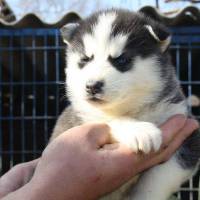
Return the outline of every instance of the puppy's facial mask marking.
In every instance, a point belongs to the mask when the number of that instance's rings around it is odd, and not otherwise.
[[[68,76],[67,83],[71,98],[85,102],[88,100],[88,93],[85,88],[89,80],[98,81],[103,80],[105,84],[102,89],[102,93],[97,93],[94,95],[96,99],[100,99],[106,101],[106,106],[113,109],[113,110],[123,106],[130,102],[135,102],[137,109],[144,102],[151,102],[153,99],[162,88],[162,84],[160,82],[160,71],[158,55],[156,54],[161,46],[163,52],[166,50],[167,46],[161,45],[169,35],[162,26],[160,26],[148,20],[143,23],[144,18],[138,14],[128,13],[129,17],[128,16],[129,21],[128,25],[125,23],[127,19],[118,12],[105,13],[103,14],[95,15],[96,19],[95,24],[90,18],[79,24],[68,24],[63,31],[63,38],[67,44],[72,44],[68,46],[67,57],[67,62],[68,68],[67,72]],[[97,90],[93,89],[88,92],[93,93]],[[144,24],[149,24],[145,28]],[[73,44],[77,44],[75,49]],[[79,42],[82,49],[79,48]],[[99,101],[94,102],[99,103]]]

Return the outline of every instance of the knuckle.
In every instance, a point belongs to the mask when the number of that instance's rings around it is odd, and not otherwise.
[[[23,164],[18,164],[14,166],[12,170],[18,173],[22,173],[26,170],[27,166],[27,164],[25,163],[21,163]]]
[[[110,126],[108,124],[104,123],[100,123],[98,124],[94,124],[96,125],[95,128],[98,128],[106,131],[110,130]]]

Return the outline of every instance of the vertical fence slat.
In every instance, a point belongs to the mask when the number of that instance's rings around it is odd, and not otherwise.
[[[2,135],[3,132],[2,127],[2,120],[0,119],[0,153],[1,151],[0,155],[1,153],[0,158],[0,174],[1,176],[3,172],[2,171],[3,165],[2,161],[3,163],[2,158],[2,150],[3,152],[2,143],[3,138]],[[3,66],[2,61],[2,52],[0,49],[0,83],[2,82],[3,81],[2,78],[2,73],[3,69],[2,71]],[[3,107],[2,102],[3,102],[2,100],[3,96],[2,91],[2,85],[0,84],[0,118],[2,116],[2,105]],[[2,46],[1,42],[2,38],[0,38],[0,46]]]
[[[60,78],[59,80],[60,70],[59,56],[59,52],[60,53],[58,48],[59,46],[59,33],[57,30],[55,36],[56,53],[56,83],[57,81],[56,88],[56,94],[55,98],[56,102],[56,117],[58,116],[59,112],[59,86]]]
[[[44,123],[44,131],[45,143],[47,143],[48,139],[48,123],[47,119],[48,111],[48,107],[47,109],[48,104],[47,100],[48,96],[47,88],[47,84],[45,84],[44,87],[44,118],[45,116]],[[48,65],[47,50],[45,50],[44,53],[44,82],[47,83],[48,81]],[[44,35],[44,45],[47,46],[48,46],[47,35]]]
[[[14,162],[13,147],[13,141],[14,143],[13,136],[13,118],[12,120],[13,114],[13,75],[14,77],[13,70],[13,55],[12,51],[13,43],[13,35],[10,35],[9,41],[9,45],[10,49],[9,52],[9,73],[10,71],[9,78],[9,96],[9,118],[10,116],[9,125],[9,147],[11,152],[10,155],[10,168],[12,167]]]
[[[36,40],[35,35],[32,35],[32,61],[33,69],[32,74],[33,82],[32,89],[33,89],[32,91],[33,95],[32,93],[33,99],[32,97],[33,103],[32,114],[33,118],[32,122],[33,130],[32,134],[33,140],[33,157],[36,158],[36,101],[37,97],[36,90],[36,83],[35,85],[36,79],[36,66],[37,68],[36,63]]]
[[[25,90],[24,86],[25,78],[25,55],[23,47],[25,46],[24,41],[24,36],[22,33],[22,36],[20,38],[21,48],[22,46],[21,53],[21,70],[22,68],[21,73],[21,118],[22,116],[21,123],[21,136],[22,144],[21,142],[22,153],[21,158],[22,156],[22,162],[25,162],[25,125],[24,121],[25,115],[25,94],[24,90]]]

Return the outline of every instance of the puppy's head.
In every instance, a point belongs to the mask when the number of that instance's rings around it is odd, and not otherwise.
[[[168,48],[170,41],[170,35],[167,29],[162,25],[153,21],[141,14],[122,10],[109,10],[96,13],[82,21],[72,24],[68,24],[61,29],[62,35],[65,43],[67,43],[67,69],[66,67],[68,95],[72,101],[83,101],[101,108],[111,107],[114,108],[118,105],[123,106],[130,104],[141,105],[147,102],[152,102],[163,88],[163,82],[161,79],[162,68],[164,68],[162,59]]]

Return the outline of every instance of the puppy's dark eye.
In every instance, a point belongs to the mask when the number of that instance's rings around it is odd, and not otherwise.
[[[109,58],[112,62],[112,63],[120,65],[125,65],[130,63],[130,59],[124,54],[119,55],[121,56],[115,58],[109,57]]]
[[[130,58],[124,54],[122,54],[118,57],[114,58],[110,56],[108,57],[110,58],[108,58],[111,64],[117,69],[122,72],[124,72],[128,70],[130,66],[131,60],[131,58]]]
[[[90,57],[89,57],[85,55],[85,56],[81,58],[79,64],[79,68],[83,68],[86,64],[92,60],[93,60],[94,56],[93,55]]]
[[[120,65],[124,65],[128,63],[129,61],[128,57],[127,59],[122,53],[122,55],[114,59],[116,63],[118,63]]]

